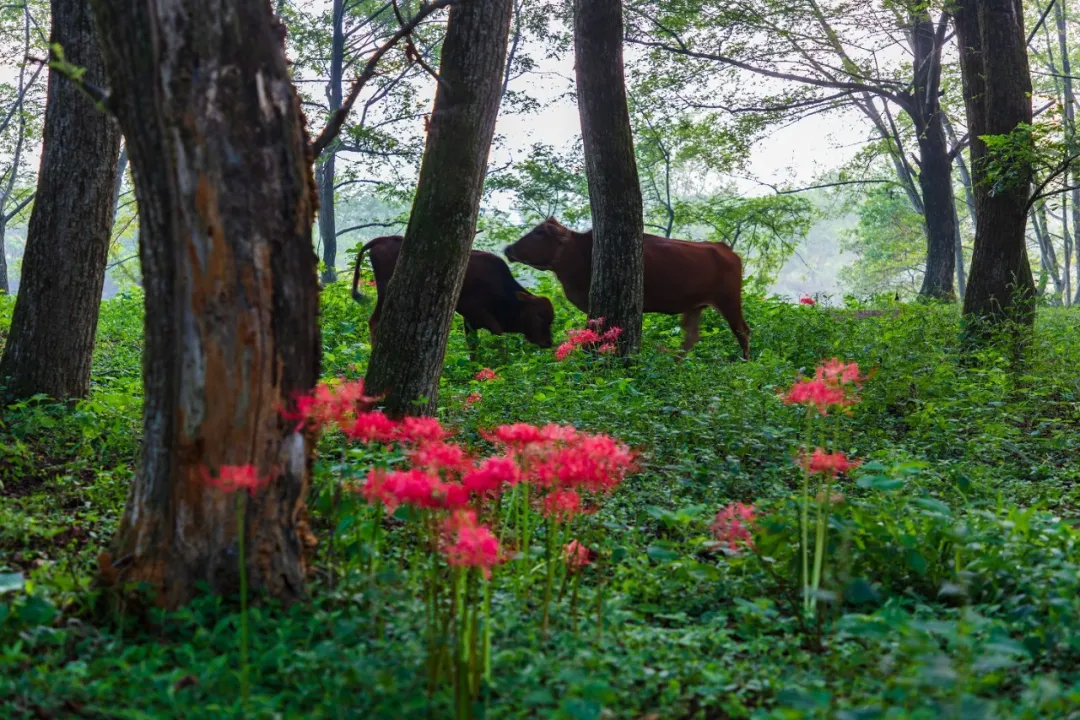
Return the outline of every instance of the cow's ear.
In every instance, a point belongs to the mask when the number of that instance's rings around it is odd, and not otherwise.
[[[528,302],[533,296],[529,293],[522,290],[520,290],[515,293],[517,300],[524,302]]]

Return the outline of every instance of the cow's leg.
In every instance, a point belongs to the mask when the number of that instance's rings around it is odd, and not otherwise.
[[[737,296],[733,299],[715,305],[716,309],[725,317],[741,348],[744,360],[748,361],[750,357],[749,349],[750,329],[743,316],[741,305],[741,297]]]
[[[685,357],[692,348],[697,344],[700,335],[699,330],[700,318],[703,308],[698,308],[683,313],[681,317],[681,326],[683,334],[683,339],[681,357]]]
[[[469,321],[463,319],[466,341],[470,362],[476,362],[479,348],[479,337],[477,328],[472,325]]]

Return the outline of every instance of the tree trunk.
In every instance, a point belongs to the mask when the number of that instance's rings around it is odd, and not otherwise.
[[[606,326],[623,328],[618,342],[620,354],[625,355],[637,352],[641,343],[644,292],[643,205],[637,169],[624,79],[622,6],[620,0],[574,0],[574,30],[577,92],[586,164],[594,236],[588,313],[593,318],[606,318]]]
[[[337,280],[336,267],[337,243],[335,196],[336,170],[336,141],[324,151],[321,167],[318,174],[320,198],[318,224],[323,253],[324,270],[322,279],[324,283],[331,283]],[[332,8],[332,36],[330,74],[327,96],[328,102],[328,117],[333,117],[341,107],[343,100],[343,70],[345,45],[344,22],[345,0],[334,0]]]
[[[0,217],[0,295],[4,295],[9,294],[8,269],[6,254],[5,236],[6,236],[7,223]]]
[[[919,175],[919,182],[925,210],[924,214],[927,242],[926,270],[920,292],[921,296],[951,301],[955,300],[954,277],[956,266],[958,231],[952,180],[952,163],[949,157],[945,134],[940,121],[941,113],[937,111],[918,135],[922,163]]]
[[[1067,36],[1067,2],[1056,2],[1055,7],[1055,16],[1062,64],[1061,71],[1063,90],[1063,101],[1066,131],[1071,138],[1076,138],[1075,111],[1075,96]],[[1080,182],[1080,173],[1074,168],[1064,177],[1065,185],[1075,187],[1070,193],[1073,228],[1072,235],[1066,237],[1067,265],[1071,264],[1072,248],[1080,244],[1080,188],[1076,187]],[[1065,304],[1069,305],[1075,302],[1080,302],[1080,287],[1075,301],[1071,296],[1071,274],[1067,272],[1065,279]]]
[[[928,11],[924,9],[912,14],[911,44],[913,51],[912,117],[916,129],[921,161],[918,179],[923,203],[927,246],[926,266],[920,296],[950,301],[955,300],[954,282],[957,228],[949,149],[939,99],[941,68],[941,49],[937,34],[937,27]]]
[[[116,167],[116,175],[114,184],[112,201],[113,209],[110,224],[112,228],[115,224],[117,215],[119,211],[120,197],[125,173],[127,168],[128,158],[127,147],[123,146],[120,152]]]
[[[513,4],[511,0],[472,0],[451,6],[442,53],[440,75],[414,202],[400,255],[386,293],[384,307],[365,381],[373,393],[387,393],[384,405],[392,415],[434,412],[447,340],[474,237],[484,176],[499,106]]]
[[[306,555],[314,541],[306,524],[305,498],[310,471],[311,443],[278,413],[294,394],[309,392],[317,379],[320,347],[317,325],[317,262],[310,242],[316,198],[306,125],[286,64],[280,30],[267,0],[160,0],[152,3],[94,0],[115,110],[127,140],[140,212],[140,248],[145,295],[144,420],[142,455],[112,552],[100,558],[103,582],[148,582],[164,607],[177,607],[192,597],[200,581],[221,594],[238,588],[236,511],[240,497],[208,486],[204,475],[226,465],[252,465],[269,482],[246,503],[247,570],[252,588],[287,601],[303,595]]]
[[[1055,300],[1053,304],[1060,304],[1062,300],[1063,286],[1056,251],[1053,245],[1053,239],[1049,232],[1046,217],[1045,202],[1040,202],[1029,212],[1031,221],[1040,249],[1041,266],[1044,272],[1053,283],[1055,294]]]
[[[334,205],[335,197],[335,178],[336,154],[332,149],[328,149],[317,173],[319,192],[318,230],[322,244],[323,262],[324,268],[322,276],[323,283],[328,284],[337,281],[336,266],[337,238],[335,209]]]
[[[958,294],[962,300],[966,292],[966,275],[964,267],[964,257],[962,239],[961,225],[956,204],[954,200],[953,207],[953,212],[955,231],[955,242],[954,246],[955,258],[955,265]]]
[[[970,147],[976,209],[976,238],[963,315],[993,321],[1013,320],[1028,324],[1034,324],[1034,283],[1026,248],[1027,207],[1030,194],[1031,167],[1014,167],[1016,181],[992,195],[986,179],[987,148],[981,137],[1010,134],[1021,124],[1032,122],[1031,88],[1021,0],[961,0],[957,4],[955,23],[960,52],[963,87],[971,143]]]
[[[37,194],[29,223],[20,286],[7,343],[0,361],[0,379],[9,398],[23,398],[42,393],[57,398],[83,397],[89,392],[91,363],[110,240],[113,189],[120,138],[119,128],[112,118],[99,112],[77,86],[50,69]],[[103,86],[104,69],[89,5],[81,0],[51,0],[52,28],[50,42],[60,45],[71,62],[85,67],[85,81]]]

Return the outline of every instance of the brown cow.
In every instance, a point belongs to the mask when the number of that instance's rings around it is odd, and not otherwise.
[[[554,319],[553,305],[548,298],[531,294],[516,281],[505,261],[491,253],[472,250],[455,310],[463,317],[469,351],[475,351],[478,329],[483,328],[495,335],[506,333],[520,333],[530,342],[542,348],[552,347],[551,327]],[[369,254],[376,284],[377,302],[368,323],[372,343],[381,314],[384,293],[394,271],[403,239],[401,236],[383,236],[369,241],[357,254],[352,290],[353,299],[360,303],[367,299],[358,291],[361,263],[365,253]]]
[[[712,306],[724,316],[740,344],[745,359],[749,359],[749,328],[742,314],[741,302],[742,268],[740,258],[726,244],[682,241],[646,234],[644,238],[644,313],[682,314],[683,352],[687,352],[698,342],[700,314],[705,307]],[[579,233],[566,228],[552,216],[503,251],[510,262],[520,262],[537,269],[554,271],[569,301],[580,310],[587,313],[591,278],[592,232]]]

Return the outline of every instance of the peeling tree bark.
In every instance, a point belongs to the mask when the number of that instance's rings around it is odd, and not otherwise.
[[[636,353],[641,346],[644,293],[643,205],[626,94],[623,59],[623,21],[621,0],[574,0],[574,31],[577,88],[594,233],[592,271],[589,298],[589,315],[594,318],[605,318],[607,326],[623,328],[618,345],[621,355]]]
[[[135,3],[125,0],[93,0],[116,112],[127,141],[140,212],[140,250],[145,291],[144,428],[142,456],[112,552],[101,559],[104,582],[149,582],[162,605],[173,608],[189,600],[201,580],[222,594],[237,588],[237,542],[234,513],[238,498],[207,486],[202,473],[226,465],[254,465],[270,481],[246,506],[247,569],[253,588],[287,601],[303,595],[306,556],[314,541],[307,526],[304,501],[310,470],[311,444],[277,412],[294,393],[310,391],[318,374],[317,264],[310,240],[317,203],[304,118],[286,66],[280,30],[267,0],[163,0]]]
[[[1008,187],[991,195],[989,184],[985,182],[988,152],[982,136],[1009,134],[1021,124],[1032,122],[1031,87],[1021,0],[958,0],[955,18],[971,144],[970,150],[976,209],[976,239],[963,311],[967,318],[981,318],[994,322],[1011,320],[1033,325],[1035,287],[1026,248],[1027,205],[1030,195],[1031,167],[1013,168],[1017,179]]]
[[[8,398],[26,398],[40,393],[62,399],[86,396],[90,387],[90,371],[112,225],[113,191],[120,140],[120,129],[112,118],[99,112],[77,86],[50,69],[38,187],[29,223],[20,286],[9,335],[0,364],[0,381]],[[52,0],[52,29],[50,41],[61,46],[69,60],[86,68],[85,80],[104,85],[104,68],[89,6],[82,0]]]
[[[392,415],[431,413],[435,409],[446,344],[475,233],[483,180],[499,106],[513,5],[512,0],[471,0],[451,6],[443,49],[440,76],[413,208],[397,265],[387,289],[385,303],[366,378],[369,390],[386,394],[385,407]]]

